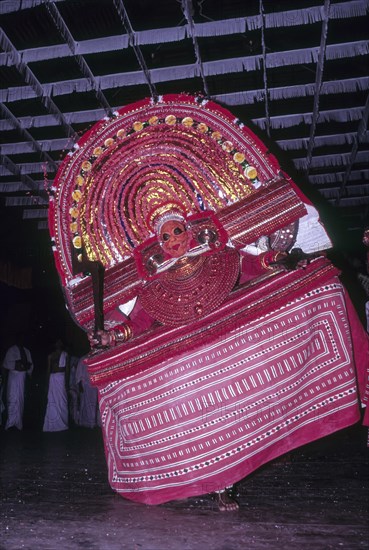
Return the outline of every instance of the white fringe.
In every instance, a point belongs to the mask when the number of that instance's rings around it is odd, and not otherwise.
[[[187,35],[187,25],[184,26],[176,27],[160,29],[155,29],[143,31],[135,32],[134,35],[134,41],[136,45],[158,44],[171,42],[175,42],[180,41],[185,39]],[[127,45],[128,47],[128,40]]]
[[[21,206],[48,205],[48,200],[40,197],[41,196],[36,196],[30,197],[26,196],[28,197],[6,197],[6,199],[5,203],[7,207],[17,206]]]
[[[237,92],[225,94],[218,94],[211,97],[216,101],[218,101],[227,105],[235,105],[252,104],[256,102],[260,102],[264,100],[264,90],[254,90]]]
[[[321,111],[319,114],[319,123],[332,121],[339,122],[351,122],[361,120],[363,115],[363,107],[356,107],[349,110],[339,110]],[[276,129],[287,128],[301,124],[311,124],[312,118],[312,113],[305,113],[301,114],[286,115],[277,117],[271,117],[270,121],[271,127]],[[265,129],[266,123],[264,118],[250,119],[255,124],[261,129]]]
[[[349,79],[337,81],[323,82],[320,92],[321,95],[337,94],[342,93],[350,93],[356,91],[364,91],[369,90],[369,77],[362,77],[355,79]],[[264,101],[264,89],[243,91],[225,94],[219,94],[212,96],[214,100],[222,102],[228,105],[234,105],[251,104]],[[315,84],[307,84],[305,85],[298,85],[276,88],[269,88],[269,97],[271,101],[275,100],[288,99],[300,97],[306,97],[314,95],[315,89]]]
[[[194,24],[195,36],[200,37],[218,36],[243,33],[261,28],[261,15],[257,15],[244,18],[238,18]],[[318,6],[301,9],[265,14],[265,24],[267,28],[279,28],[317,23],[324,19],[323,7]],[[135,32],[134,37],[135,44],[142,45],[173,42],[185,39],[188,35],[187,25],[168,28],[154,29]],[[129,36],[125,34],[83,41],[74,44],[75,52],[82,55],[86,54],[126,49],[129,45]],[[330,19],[342,19],[365,16],[369,8],[369,0],[357,0],[353,1],[332,4],[330,8]],[[65,44],[36,48],[22,52],[22,59],[26,63],[69,56],[73,54]],[[0,13],[10,13],[39,6],[45,0],[9,0],[0,2]],[[0,54],[0,65],[6,64],[6,54]]]
[[[362,41],[332,45],[328,45],[326,49],[326,59],[329,60],[339,59],[359,56],[361,55],[365,55],[369,53],[369,40]]]
[[[21,175],[25,175],[34,173],[43,174],[43,172],[44,162],[36,162],[32,163],[23,163],[16,165],[19,167]],[[5,165],[1,165],[0,168],[0,176],[9,176],[10,174],[9,170],[7,169]],[[60,164],[60,161],[55,161],[55,164],[58,165]]]
[[[32,142],[30,141],[28,142],[6,143],[1,146],[1,152],[6,155],[17,154],[29,153],[36,152]],[[73,147],[68,138],[62,138],[60,139],[53,139],[40,141],[36,142],[41,146],[43,152],[50,151],[59,151],[67,149]],[[53,116],[54,123],[55,125],[55,119]]]
[[[335,4],[331,4],[330,9],[330,19],[341,18],[346,18],[362,16],[366,16],[369,9],[369,0],[355,0],[357,1],[344,2]]]
[[[322,21],[324,16],[323,7],[311,7],[300,10],[292,10],[284,12],[266,14],[265,18],[266,28],[276,28],[293,26],[310,24]]]
[[[48,210],[46,209],[35,209],[29,210],[25,209],[24,211],[23,209],[23,219],[30,219],[43,218],[47,218],[48,214]]]
[[[312,157],[310,167],[318,168],[321,167],[348,166],[351,158],[351,153],[340,154],[336,154],[328,155],[323,155]],[[369,151],[359,151],[356,155],[355,162],[360,163],[369,163]],[[303,158],[298,158],[293,160],[296,168],[305,170],[308,168],[307,159]]]
[[[245,33],[247,28],[246,18],[235,18],[233,19],[223,20],[204,23],[198,23],[194,25],[195,35],[197,37],[207,37],[220,36],[232,34]]]
[[[315,136],[314,141],[314,147],[331,146],[348,144],[351,145],[355,142],[356,133],[347,133],[345,134],[339,134],[324,136]],[[278,140],[276,143],[284,150],[288,151],[308,148],[309,138],[294,138],[296,139],[282,140]]]
[[[339,205],[342,207],[361,206],[362,208],[363,204],[369,204],[369,197],[367,196],[365,197],[340,197],[339,200]]]
[[[328,183],[340,183],[344,180],[345,172],[334,172],[336,173],[325,174],[309,175],[308,180],[313,184],[318,185]],[[355,181],[369,180],[369,170],[352,170],[350,173],[350,180]]]
[[[97,109],[93,110],[80,111],[68,113],[64,113],[65,120],[70,124],[81,123],[89,123],[99,121],[105,116],[105,109]],[[21,126],[23,129],[31,128],[37,128],[55,125],[55,117],[52,115],[40,115],[31,117],[30,116],[17,118]],[[13,127],[11,121],[4,119],[0,119],[0,131],[4,131],[11,130]],[[69,143],[65,143],[67,148],[72,147],[77,148],[77,144]]]
[[[0,183],[0,193],[13,193],[17,192],[30,191],[29,186],[26,185],[20,182],[7,182],[5,183]],[[37,181],[33,180],[36,185],[38,190],[41,191],[44,189],[44,181]]]
[[[266,14],[265,23],[267,28],[276,28],[303,25],[318,23],[324,20],[324,10],[323,6],[313,6],[308,8],[292,10],[276,13],[272,13]],[[355,0],[357,1],[346,2],[335,4],[331,4],[330,9],[330,19],[343,19],[362,16],[365,16],[369,7],[369,0]]]
[[[206,76],[213,75],[234,73],[243,72],[244,70],[249,71],[259,70],[260,66],[261,56],[252,56],[248,57],[240,58],[235,58],[203,63],[204,73]]]
[[[345,187],[345,194],[349,197],[357,199],[360,197],[369,197],[369,184],[352,185],[351,182]],[[326,198],[331,198],[336,195],[339,196],[340,187],[334,187],[329,189],[323,188],[319,190]]]
[[[33,76],[29,75],[30,86],[13,87],[6,90],[0,90],[0,101],[5,102],[10,102],[34,98],[38,95],[45,97],[50,97],[75,93],[83,93],[91,91],[93,87],[89,79],[83,78],[46,84],[41,87],[38,82]],[[205,75],[209,76],[236,72],[260,70],[261,64],[261,55],[238,58],[234,58],[208,62],[203,64]],[[266,63],[268,68],[315,62],[317,61],[319,48],[313,48],[270,53],[266,57]],[[143,71],[133,71],[135,72],[119,73],[95,78],[96,86],[102,90],[147,83]],[[192,78],[200,75],[199,66],[190,64],[172,67],[160,68],[150,71],[153,82],[159,82]],[[369,40],[328,46],[326,52],[327,59],[348,58],[369,53]],[[295,87],[298,93],[304,94],[304,87]],[[367,86],[366,82],[362,81],[362,86]],[[310,93],[310,88],[305,89]],[[278,92],[283,96],[283,91]]]

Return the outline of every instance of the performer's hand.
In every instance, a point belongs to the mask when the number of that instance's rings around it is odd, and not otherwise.
[[[110,336],[108,331],[103,330],[99,330],[92,332],[92,331],[87,334],[88,338],[91,348],[101,347],[105,347],[110,345]]]
[[[295,248],[289,253],[283,252],[279,252],[275,262],[273,264],[284,266],[287,270],[294,270],[300,268],[305,269],[308,264],[310,263],[311,255],[305,253],[299,248]]]

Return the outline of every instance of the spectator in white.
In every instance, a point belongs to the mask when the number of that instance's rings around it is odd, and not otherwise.
[[[69,367],[69,355],[64,349],[62,341],[58,340],[55,345],[55,350],[48,357],[48,394],[47,405],[43,428],[43,432],[50,432],[67,430],[69,428],[68,401]]]
[[[91,385],[86,365],[84,361],[84,356],[78,362],[76,374],[76,382],[79,387],[79,414],[78,425],[82,427],[93,428],[101,426],[100,416],[98,404],[98,399],[97,388]]]
[[[31,375],[34,367],[30,351],[23,345],[23,334],[19,333],[16,337],[16,343],[7,350],[3,363],[4,373],[7,373],[7,398],[6,402],[7,412],[7,417],[5,429],[14,428],[21,430],[23,429],[23,421],[26,377]]]

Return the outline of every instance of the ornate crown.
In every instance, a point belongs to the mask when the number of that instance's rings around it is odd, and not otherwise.
[[[168,221],[174,220],[179,222],[185,223],[186,217],[186,213],[183,208],[180,204],[173,201],[170,201],[166,203],[156,207],[155,209],[151,210],[147,217],[147,225],[150,229],[150,230],[158,235],[163,225]]]

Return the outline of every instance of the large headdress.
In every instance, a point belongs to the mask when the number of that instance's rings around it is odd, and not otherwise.
[[[191,232],[198,231],[199,243],[204,232],[202,214],[228,212],[223,224],[231,238],[230,225],[234,226],[234,236],[239,233],[240,222],[237,211],[232,208],[240,201],[253,199],[260,191],[280,180],[280,167],[275,159],[253,133],[224,108],[210,101],[187,95],[167,95],[159,98],[157,102],[147,99],[124,107],[116,112],[112,118],[102,120],[83,136],[61,164],[52,189],[49,211],[49,227],[54,246],[55,260],[67,298],[70,311],[76,315],[80,324],[92,318],[92,308],[87,305],[86,291],[92,284],[78,278],[78,259],[101,263],[105,268],[105,294],[108,305],[124,291],[126,297],[135,292],[137,286],[134,256],[137,250],[153,238],[161,222],[170,214],[192,220]],[[263,231],[258,213],[256,222],[249,226],[248,240],[255,237],[254,228]],[[269,232],[274,228],[273,219],[264,214]],[[247,221],[255,210],[251,203],[247,216]],[[274,206],[278,217],[279,207],[277,201]]]
[[[54,183],[55,193],[50,202],[49,221],[50,232],[55,242],[56,262],[64,285],[74,278],[73,255],[81,256],[82,252],[91,260],[98,260],[106,267],[111,267],[132,256],[135,248],[154,233],[150,214],[163,205],[173,203],[181,206],[181,214],[194,214],[206,209],[217,211],[253,193],[261,185],[278,177],[279,166],[273,157],[266,155],[265,148],[253,134],[239,123],[230,112],[212,102],[185,95],[163,96],[156,104],[147,99],[120,109],[113,118],[101,121],[82,137],[72,153],[68,154],[59,170]]]

